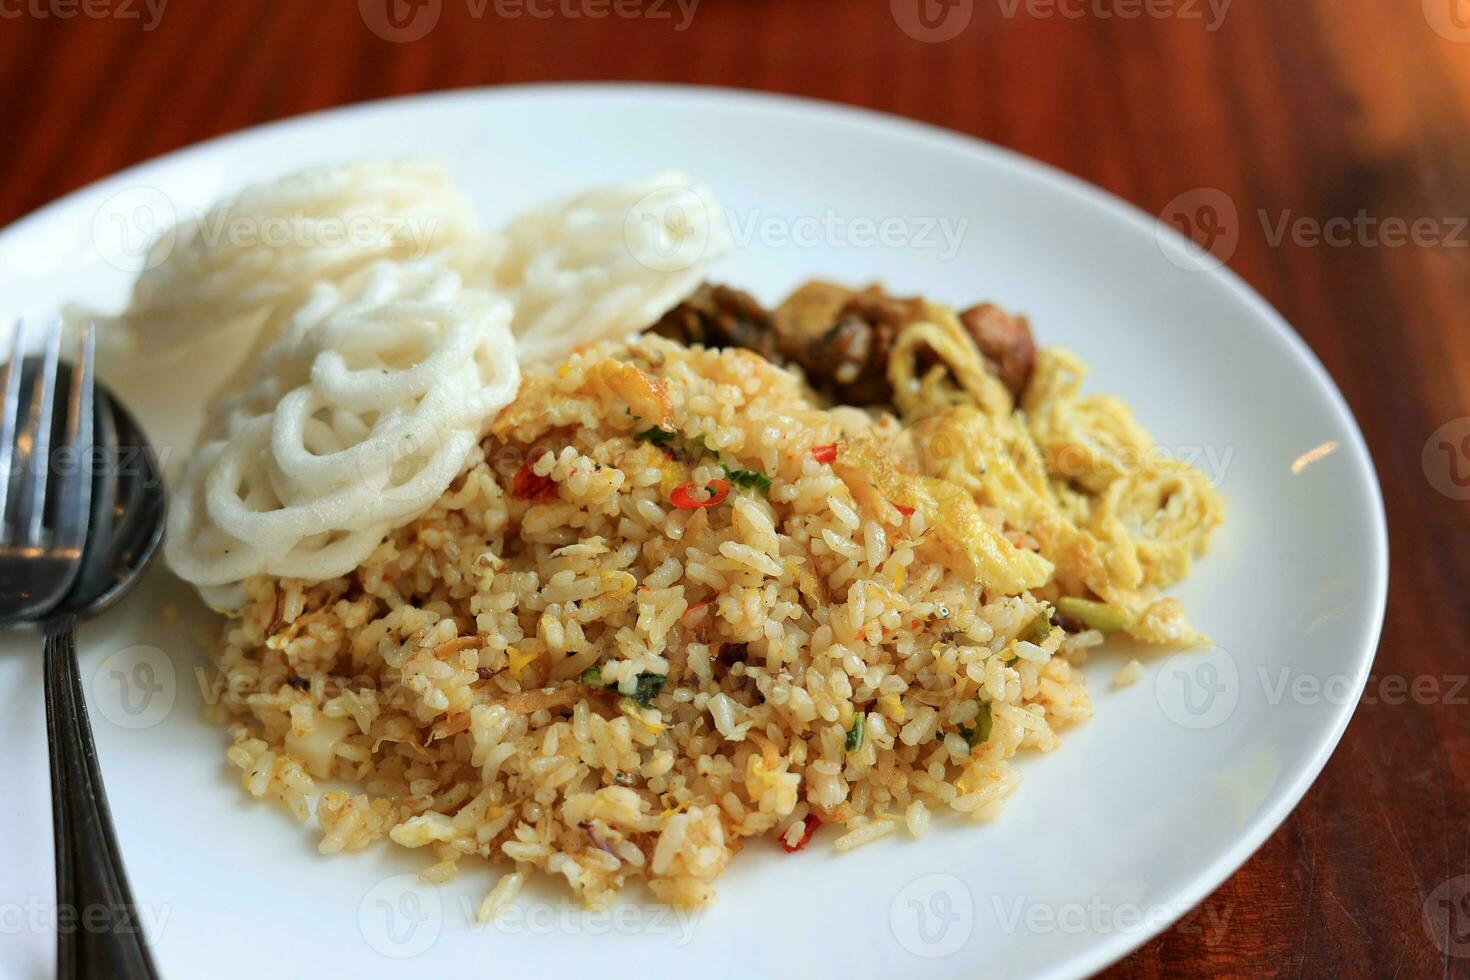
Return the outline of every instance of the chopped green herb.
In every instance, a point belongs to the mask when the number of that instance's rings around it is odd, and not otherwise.
[[[863,744],[865,732],[865,713],[858,712],[846,734],[845,747],[848,752],[854,752],[859,750]]]
[[[640,673],[636,679],[634,693],[626,696],[641,707],[648,708],[652,706],[652,702],[657,696],[666,682],[666,676],[652,673]],[[593,665],[585,670],[580,676],[581,683],[620,694],[617,683],[604,683],[599,665]]]
[[[763,495],[767,494],[772,484],[772,479],[765,474],[755,471],[726,468],[727,479],[732,483],[743,488],[755,490]]]
[[[646,441],[659,446],[665,446],[671,444],[678,433],[655,426],[636,433],[634,438],[640,441]]]
[[[1038,645],[1045,641],[1053,629],[1050,620],[1054,610],[1051,604],[1043,602],[1041,611],[1030,623],[1023,633],[1022,638]]]
[[[989,740],[993,729],[993,722],[991,706],[989,702],[979,701],[979,714],[977,715],[975,728],[967,740],[972,748],[985,743]]]
[[[979,708],[975,727],[959,726],[957,730],[960,735],[972,749],[987,742],[993,729],[993,722],[990,703],[978,700]]]
[[[1095,629],[1105,633],[1115,632],[1129,626],[1125,614],[1104,603],[1071,596],[1057,599],[1057,608],[1060,612],[1079,619],[1091,629]]]
[[[628,697],[641,707],[648,708],[652,706],[652,702],[659,694],[667,679],[665,675],[649,673],[642,673],[637,676],[635,692]]]
[[[685,437],[676,431],[655,426],[635,433],[634,438],[639,441],[651,443],[671,458],[681,462],[698,460],[706,456],[715,454],[706,446],[704,436]]]
[[[682,437],[678,432],[655,426],[635,433],[634,438],[639,441],[648,442],[663,450],[674,459],[681,461],[697,461],[707,456],[719,456],[706,445],[704,436]],[[726,478],[734,485],[767,495],[773,479],[761,472],[735,468],[721,461],[726,471]]]

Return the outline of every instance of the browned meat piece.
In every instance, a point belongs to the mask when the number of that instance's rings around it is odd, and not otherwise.
[[[1076,634],[1084,632],[1088,628],[1086,623],[1076,616],[1058,611],[1054,611],[1049,620],[1050,624],[1061,628],[1069,634]]]
[[[858,290],[816,279],[798,288],[775,311],[768,311],[748,293],[718,284],[703,284],[691,297],[667,313],[652,329],[655,333],[688,344],[749,349],[776,363],[800,366],[813,388],[837,402],[861,406],[891,403],[892,393],[887,377],[888,362],[895,339],[903,328],[924,314],[923,300],[889,296],[877,284]],[[1027,320],[985,303],[958,314],[961,322],[1002,382],[1019,398],[1033,371],[1036,349]]]
[[[1029,380],[1036,360],[1036,346],[1026,317],[1012,315],[991,304],[981,304],[958,314],[960,321],[1013,396],[1019,399]]]
[[[723,285],[704,283],[689,298],[667,313],[651,329],[654,333],[688,344],[699,344],[711,348],[738,347],[751,349],[774,362],[781,363],[778,341],[770,313],[750,294]]]
[[[848,287],[820,280],[812,280],[797,288],[772,312],[772,318],[780,334],[788,344],[803,344],[815,341],[835,324],[843,308],[854,294],[854,290]]]
[[[890,297],[875,285],[858,292],[835,284],[813,281],[794,292],[773,314],[782,353],[803,368],[812,386],[841,402],[858,406],[891,402],[892,393],[886,376],[890,351],[900,330],[923,313],[922,300]]]

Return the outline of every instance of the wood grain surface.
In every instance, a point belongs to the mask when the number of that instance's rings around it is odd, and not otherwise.
[[[1461,0],[820,0],[563,0],[417,0],[391,21],[381,0],[0,0],[0,224],[127,165],[214,135],[305,111],[387,96],[459,86],[554,80],[644,80],[736,86],[813,96],[902,114],[996,142],[1075,173],[1155,213],[1197,213],[1198,188],[1221,190],[1236,210],[1233,227],[1204,223],[1231,252],[1231,264],[1299,329],[1342,388],[1372,445],[1387,502],[1393,561],[1388,621],[1369,692],[1330,763],[1301,805],[1244,868],[1183,921],[1112,969],[1112,976],[1444,976],[1470,973],[1470,816],[1470,663],[1470,380],[1470,7]]]

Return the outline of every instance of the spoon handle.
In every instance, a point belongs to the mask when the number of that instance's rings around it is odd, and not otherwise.
[[[75,616],[64,615],[47,624],[44,649],[45,696],[51,764],[56,870],[59,980],[106,977],[122,980],[157,980],[158,974],[151,959],[136,906],[129,889],[108,806],[79,677],[75,639]]]

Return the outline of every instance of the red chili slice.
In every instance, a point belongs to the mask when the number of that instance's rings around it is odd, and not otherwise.
[[[895,503],[893,506],[902,514],[905,516],[911,516],[915,511],[914,507],[909,507],[904,505]]]
[[[533,459],[527,458],[513,478],[512,493],[516,498],[534,501],[544,501],[557,497],[557,483],[548,476],[537,475],[533,470]]]
[[[811,452],[813,459],[819,463],[830,464],[836,460],[838,453],[838,445],[835,443],[827,445],[821,446],[814,448]]]
[[[798,841],[793,845],[787,843],[784,835],[780,838],[781,846],[789,853],[794,853],[803,849],[810,841],[815,832],[821,825],[822,821],[813,814],[809,814],[804,821],[804,832]]]
[[[709,605],[708,601],[702,600],[689,606],[686,610],[679,618],[682,625],[691,628],[700,622],[704,617],[705,611]]]
[[[696,501],[692,495],[694,488],[692,482],[679,485],[670,493],[670,501],[678,509],[690,509],[711,508],[724,501],[730,492],[730,483],[723,479],[713,479],[705,488],[710,494],[709,498],[703,501]]]

